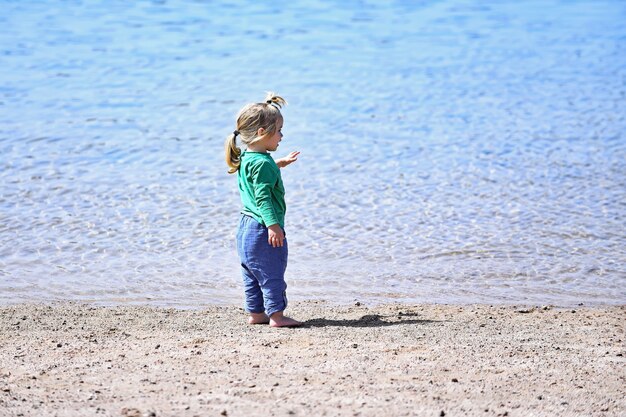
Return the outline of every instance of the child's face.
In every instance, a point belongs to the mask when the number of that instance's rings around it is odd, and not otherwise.
[[[263,140],[267,151],[276,151],[283,136],[281,130],[283,126],[283,118],[280,116],[276,123],[276,129],[273,135],[267,135]]]

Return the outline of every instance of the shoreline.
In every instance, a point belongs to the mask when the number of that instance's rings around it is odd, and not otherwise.
[[[306,323],[301,329],[273,329],[265,325],[247,325],[245,312],[238,306],[209,306],[198,310],[136,306],[101,306],[70,302],[7,305],[0,308],[0,415],[14,416],[25,415],[197,416],[302,415],[375,416],[384,415],[469,415],[502,416],[554,415],[616,416],[626,414],[625,306],[533,307],[525,305],[482,305],[418,304],[334,305],[322,301],[292,302],[286,314]]]
[[[386,297],[380,298],[373,298],[367,295],[360,297],[344,298],[339,300],[322,297],[289,296],[288,312],[293,306],[313,303],[336,307],[349,307],[357,303],[373,307],[393,305],[398,306],[456,306],[461,307],[480,306],[522,308],[576,309],[581,308],[601,309],[606,308],[618,308],[626,305],[626,301],[616,300],[605,300],[599,301],[586,299],[582,300],[558,300],[491,299],[484,301],[468,301],[456,299],[445,300],[437,299],[426,301],[422,299],[413,299],[391,294]],[[186,311],[201,311],[213,308],[243,307],[244,303],[243,295],[240,290],[238,296],[229,298],[225,301],[219,299],[182,303],[172,302],[170,298],[163,299],[153,298],[106,299],[86,298],[72,298],[62,297],[44,300],[20,297],[16,299],[0,299],[0,309],[21,306],[42,306],[75,305],[89,306],[101,308],[138,308],[145,307],[157,309],[170,309]]]

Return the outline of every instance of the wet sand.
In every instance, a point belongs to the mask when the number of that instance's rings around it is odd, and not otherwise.
[[[239,307],[211,307],[196,311],[139,307],[99,307],[70,303],[43,305],[19,305],[0,308],[0,416],[240,416],[263,415],[290,416],[542,416],[618,416],[626,414],[625,320],[626,306],[569,309],[548,307],[466,305],[433,305],[335,306],[322,302],[292,303],[288,313],[306,324],[300,329],[272,329],[265,325],[247,326],[244,313]]]

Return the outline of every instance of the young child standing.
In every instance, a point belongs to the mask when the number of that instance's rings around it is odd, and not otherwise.
[[[225,158],[229,168],[229,173],[237,173],[238,184],[243,207],[237,234],[237,248],[240,259],[245,292],[245,309],[250,315],[248,322],[252,324],[269,324],[273,327],[297,326],[302,323],[283,315],[283,312],[287,306],[285,274],[288,255],[288,248],[284,230],[284,219],[286,208],[284,196],[285,192],[282,181],[280,169],[296,161],[300,152],[292,152],[285,158],[274,160],[269,153],[277,150],[282,137],[283,118],[279,109],[287,103],[283,98],[269,91],[264,102],[248,104],[238,112],[236,129],[227,139],[225,145]],[[237,138],[247,147],[243,152],[237,145]]]

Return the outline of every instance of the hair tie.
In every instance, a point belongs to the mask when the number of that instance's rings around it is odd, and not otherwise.
[[[234,137],[235,137],[241,133],[237,130],[234,130],[233,133]]]

